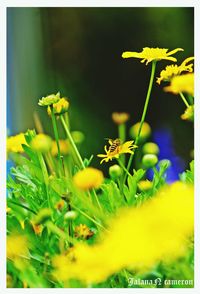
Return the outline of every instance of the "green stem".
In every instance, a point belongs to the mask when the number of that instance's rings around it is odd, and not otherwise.
[[[102,208],[97,195],[95,189],[91,189],[93,190],[91,191],[94,196],[95,199],[101,211],[102,209]]]
[[[25,209],[36,215],[38,214],[35,212],[35,211],[28,207],[24,205],[11,200],[9,200],[9,203],[16,205],[23,208],[24,209]]]
[[[49,192],[48,190],[49,178],[48,173],[45,162],[41,153],[39,151],[38,153],[38,157],[40,164],[44,180],[45,186],[46,186],[47,198],[48,206],[51,207],[50,202]]]
[[[187,108],[190,106],[183,94],[181,91],[179,94]]]
[[[117,159],[117,160],[119,164],[125,172],[126,174],[127,175],[131,176],[131,175],[124,165],[120,159]]]
[[[53,106],[51,106],[51,114],[53,127],[55,139],[56,141],[58,152],[58,156],[60,167],[62,166],[61,157],[60,147],[59,142],[59,138],[57,126],[55,115],[53,110]]]
[[[83,161],[77,148],[72,137],[68,127],[62,115],[61,114],[60,118],[65,131],[72,147],[76,156],[81,167],[82,168],[84,169],[85,167]]]
[[[126,138],[126,126],[123,122],[123,124],[119,124],[118,129],[118,133],[121,144],[125,142]],[[121,157],[123,164],[125,164],[125,154],[122,154]]]
[[[139,128],[138,133],[135,140],[135,145],[137,145],[139,141],[140,135],[144,121],[145,121],[146,113],[148,108],[151,92],[153,84],[155,73],[156,65],[156,61],[153,61],[152,64],[150,80],[145,102],[142,115],[140,122],[140,124]],[[127,169],[129,171],[131,166],[134,154],[131,154],[128,164]],[[126,177],[126,176],[125,174],[124,181],[125,183]]]

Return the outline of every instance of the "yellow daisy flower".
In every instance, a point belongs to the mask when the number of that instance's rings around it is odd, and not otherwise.
[[[75,237],[78,238],[86,239],[86,240],[93,236],[94,234],[87,225],[83,224],[79,224],[81,225],[76,226],[74,232]]]
[[[177,64],[173,65],[167,65],[165,69],[161,71],[160,76],[161,77],[157,78],[157,83],[160,84],[162,80],[163,81],[167,81],[169,80],[174,76],[179,75],[183,72],[187,71],[188,72],[192,72],[193,70],[193,63],[187,64],[191,61],[194,60],[194,57],[190,57],[186,59],[178,66]]]
[[[177,48],[167,53],[168,49],[162,48],[153,48],[145,47],[142,52],[133,52],[127,51],[122,53],[122,58],[138,58],[142,59],[140,63],[144,63],[146,60],[146,65],[150,62],[154,61],[165,60],[169,60],[175,62],[177,61],[177,59],[173,57],[169,56],[172,55],[179,51],[183,51],[183,49],[181,48]]]
[[[11,136],[7,138],[7,153],[13,152],[16,153],[23,153],[24,151],[23,146],[22,148],[22,144],[26,144],[26,139],[25,141],[24,133],[21,133],[14,136]]]
[[[132,154],[135,153],[131,150],[138,147],[132,143],[135,141],[128,141],[121,145],[119,144],[113,151],[111,148],[113,141],[111,140],[109,140],[109,144],[110,144],[109,148],[107,150],[107,145],[104,146],[104,151],[105,149],[106,154],[99,154],[96,156],[103,158],[100,163],[100,164],[104,162],[104,161],[107,162],[110,160],[112,160],[114,158],[119,158],[119,155],[124,153],[128,153]]]
[[[194,96],[194,75],[193,73],[190,73],[179,76],[172,77],[171,84],[163,89],[167,92],[169,92],[168,91],[173,93],[174,94],[178,94],[182,92],[184,92],[190,95]]]

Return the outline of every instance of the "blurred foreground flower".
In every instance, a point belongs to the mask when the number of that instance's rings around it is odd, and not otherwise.
[[[194,57],[190,57],[186,59],[178,66],[177,64],[173,65],[167,65],[165,69],[161,71],[160,76],[161,77],[157,78],[157,83],[160,84],[162,80],[163,81],[168,81],[174,76],[179,75],[183,72],[187,71],[188,72],[192,72],[193,70],[193,63],[187,64],[191,61],[194,60]]]
[[[69,150],[69,144],[67,140],[61,140],[60,138],[59,142],[60,150],[61,155],[65,155],[68,154]],[[58,154],[58,150],[56,141],[54,141],[53,140],[51,149],[51,153],[53,156],[57,156]]]
[[[186,74],[178,76],[173,77],[169,86],[168,86],[163,89],[167,92],[171,92],[174,94],[178,94],[182,92],[184,92],[190,95],[194,96],[194,74],[192,73],[188,73],[190,74]]]
[[[142,59],[141,61],[143,64],[146,60],[146,66],[149,62],[163,60],[169,60],[175,62],[177,61],[177,59],[173,57],[169,56],[172,55],[179,51],[183,51],[183,49],[182,48],[178,48],[173,50],[167,53],[168,49],[160,48],[153,48],[145,47],[142,52],[132,52],[126,51],[128,52],[123,52],[122,57],[125,58],[138,58]]]
[[[47,136],[49,135],[43,134],[42,133],[37,135],[32,139],[32,140],[30,144],[31,146],[35,151],[44,153],[49,151],[51,149],[52,145],[52,141],[51,137]]]
[[[121,113],[115,112],[113,113],[112,114],[112,119],[115,123],[119,125],[124,123],[129,119],[130,115],[127,113],[123,112]]]
[[[18,234],[14,234],[14,233],[7,236],[7,258],[13,260],[20,257],[21,255],[25,256],[28,255],[28,241],[26,236]]]
[[[171,262],[186,254],[188,248],[189,240],[193,233],[194,220],[193,213],[193,187],[180,182],[178,182],[160,190],[156,196],[139,207],[125,208],[120,210],[117,216],[110,221],[109,232],[102,233],[97,244],[91,246],[84,244],[80,244],[73,248],[74,257],[71,262],[67,256],[60,255],[53,257],[53,265],[55,268],[53,274],[56,279],[63,281],[71,279],[80,279],[88,284],[102,282],[111,275],[125,268],[131,269],[135,271],[139,270],[144,272],[150,269],[160,262]]]
[[[45,97],[41,97],[43,98],[39,100],[38,105],[43,106],[48,106],[53,104],[59,101],[60,99],[60,92],[56,93],[58,94],[52,94]]]
[[[103,183],[104,177],[102,171],[99,170],[91,167],[88,167],[84,169],[75,174],[74,178],[73,176],[73,181],[76,187],[77,187],[82,190],[89,190],[93,188],[99,188],[102,183]]]
[[[133,154],[134,152],[131,150],[138,147],[132,143],[135,141],[128,141],[121,145],[116,145],[116,147],[113,151],[112,149],[113,143],[115,141],[109,140],[109,145],[110,144],[108,150],[106,145],[105,144],[104,149],[106,153],[107,154],[99,154],[96,156],[103,158],[100,163],[107,162],[110,160],[112,160],[114,158],[119,158],[119,155],[125,153]]]
[[[24,133],[21,133],[14,136],[11,136],[7,138],[7,153],[13,152],[16,153],[23,153],[24,151],[23,146],[22,148],[22,144],[26,144],[26,139],[25,141]]]

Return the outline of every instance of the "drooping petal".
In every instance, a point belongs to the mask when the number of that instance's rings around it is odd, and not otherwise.
[[[173,50],[172,50],[166,54],[167,56],[172,55],[179,51],[183,51],[185,50],[181,48],[177,48]]]

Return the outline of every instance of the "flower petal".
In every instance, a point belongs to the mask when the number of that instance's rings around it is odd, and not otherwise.
[[[177,48],[171,51],[166,54],[167,56],[172,55],[179,51],[183,51],[185,50],[181,48]]]

